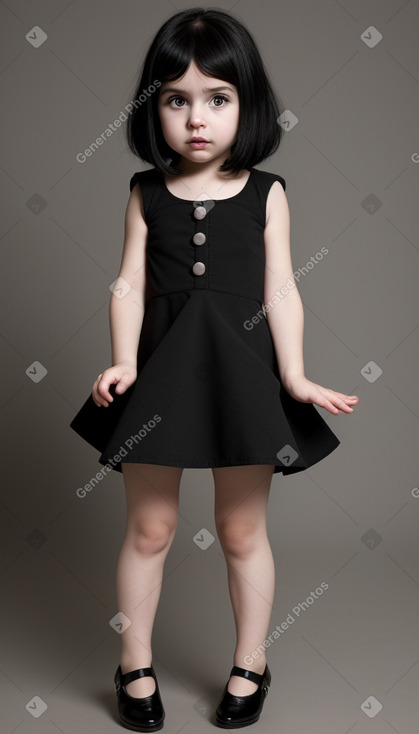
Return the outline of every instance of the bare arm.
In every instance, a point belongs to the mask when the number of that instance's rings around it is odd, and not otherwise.
[[[145,303],[146,244],[147,234],[147,228],[143,215],[142,195],[138,184],[133,187],[127,206],[125,216],[125,233],[123,251],[118,278],[113,290],[110,301],[109,312],[111,335],[112,365],[123,363],[130,363],[136,366],[138,345],[144,315]]]
[[[141,192],[138,184],[133,187],[128,201],[125,216],[125,229],[123,251],[119,273],[112,291],[109,308],[109,315],[111,335],[112,366],[99,375],[92,388],[92,396],[96,405],[107,407],[114,399],[109,390],[110,385],[115,384],[116,394],[122,394],[137,378],[137,354],[140,335],[145,311],[147,226],[145,222]]]
[[[300,296],[294,280],[290,248],[290,217],[288,203],[284,190],[278,181],[272,185],[267,202],[268,221],[265,230],[265,246],[266,260],[264,290],[264,303],[267,310],[267,319],[275,348],[281,379],[286,388],[289,379],[299,375],[304,376],[303,347],[304,313]],[[275,295],[280,300],[275,303]],[[282,288],[282,292],[276,294]]]
[[[358,396],[351,396],[326,388],[307,379],[304,373],[303,348],[304,315],[302,302],[293,275],[290,246],[290,217],[287,199],[281,184],[276,181],[272,186],[267,199],[267,222],[264,235],[266,260],[264,288],[264,302],[267,320],[274,344],[281,380],[286,390],[296,399],[302,402],[315,403],[335,414],[341,410],[347,413],[353,412],[352,405],[358,402]]]

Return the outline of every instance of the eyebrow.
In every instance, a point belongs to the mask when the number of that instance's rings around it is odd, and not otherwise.
[[[222,91],[227,90],[234,94],[234,90],[227,86],[219,86],[217,87],[209,88],[205,88],[204,87],[203,92],[218,92]],[[170,92],[182,94],[188,94],[185,91],[177,88],[165,88],[161,93],[161,94],[170,93]]]

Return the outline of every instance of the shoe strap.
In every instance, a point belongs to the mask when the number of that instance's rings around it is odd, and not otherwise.
[[[261,684],[264,678],[264,674],[259,674],[241,667],[233,665],[230,676],[235,675],[240,676],[246,678],[259,685]]]
[[[121,685],[124,686],[132,681],[142,677],[151,676],[154,678],[154,672],[152,667],[146,667],[138,669],[125,673],[121,673]]]

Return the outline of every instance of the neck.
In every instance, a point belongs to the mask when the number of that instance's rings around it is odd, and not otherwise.
[[[227,172],[219,172],[219,168],[228,156],[224,154],[217,159],[202,163],[195,163],[181,156],[176,166],[182,169],[182,175],[187,177],[188,179],[196,181],[206,181],[211,179],[216,180],[225,181],[226,177],[232,176]]]

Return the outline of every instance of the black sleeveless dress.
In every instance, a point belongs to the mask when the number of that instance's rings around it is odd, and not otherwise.
[[[285,191],[286,181],[279,175],[253,168],[243,189],[235,196],[222,200],[184,200],[169,192],[162,174],[154,168],[135,173],[130,181],[130,191],[138,181],[141,188],[148,235],[146,250],[146,305],[137,353],[137,380],[120,396],[110,387],[114,400],[108,407],[96,406],[90,394],[70,424],[71,428],[100,452],[99,462],[121,473],[121,462],[149,463],[189,468],[199,468],[257,464],[273,464],[275,473],[289,474],[301,471],[317,463],[337,448],[340,442],[312,403],[303,403],[292,398],[282,385],[270,330],[263,308],[265,256],[264,239],[266,200],[273,181],[280,181]]]

